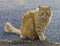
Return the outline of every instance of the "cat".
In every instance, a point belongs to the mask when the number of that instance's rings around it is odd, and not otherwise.
[[[20,35],[20,38],[26,39],[27,38],[32,39],[32,40],[38,37],[40,37],[38,38],[42,41],[45,41],[46,40],[45,31],[47,26],[50,22],[51,14],[51,10],[49,6],[39,6],[37,9],[28,11],[29,12],[25,13],[21,22],[21,26],[20,29],[17,29],[14,27],[8,22],[6,22],[4,27],[6,31],[12,33],[16,33]]]

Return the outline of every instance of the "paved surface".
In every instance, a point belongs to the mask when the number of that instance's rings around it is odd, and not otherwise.
[[[52,10],[52,17],[51,22],[48,26],[46,30],[46,35],[48,40],[58,42],[60,42],[60,7],[59,3],[60,5],[60,0],[32,0],[34,1],[30,0],[24,0],[24,2],[19,0],[12,0],[14,1],[10,0],[0,0],[0,39],[14,39],[14,38],[18,39],[20,37],[16,34],[14,34],[6,33],[4,29],[4,23],[8,21],[9,22],[15,27],[18,28],[20,28],[19,24],[20,26],[21,24],[20,25],[21,21],[21,20],[24,13],[31,9],[35,9],[36,8],[40,5],[40,6],[45,5],[51,6],[50,7]]]

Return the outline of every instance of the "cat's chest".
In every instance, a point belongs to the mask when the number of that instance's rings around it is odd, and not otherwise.
[[[46,26],[44,25],[48,25],[47,24],[49,21],[50,20],[43,17],[45,16],[38,16],[37,21],[36,22],[40,24],[38,25]]]

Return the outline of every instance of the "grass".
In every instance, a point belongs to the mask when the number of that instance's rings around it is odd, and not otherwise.
[[[60,43],[58,43],[46,40],[44,41],[36,40],[30,41],[32,40],[27,40],[27,41],[14,39],[12,40],[12,44],[26,44],[24,43],[31,44],[60,44]]]
[[[4,44],[2,43],[7,44],[59,44],[60,46],[60,43],[54,42],[47,40],[43,41],[37,40],[29,40],[25,39],[27,40],[19,39],[8,40],[4,39],[6,40],[2,39],[2,41],[0,38],[0,43]]]

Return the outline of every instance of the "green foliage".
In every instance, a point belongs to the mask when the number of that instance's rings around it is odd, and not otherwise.
[[[29,40],[26,41],[22,40],[13,39],[12,42],[12,44],[26,44],[24,43],[29,44],[55,44],[55,42],[51,42],[47,40],[44,41],[36,40],[31,41]]]
[[[18,40],[17,39],[13,39],[12,42],[13,44],[17,44],[18,42]]]
[[[14,44],[20,44],[24,43],[23,39],[20,39],[16,40],[18,39],[13,39],[11,43]]]

